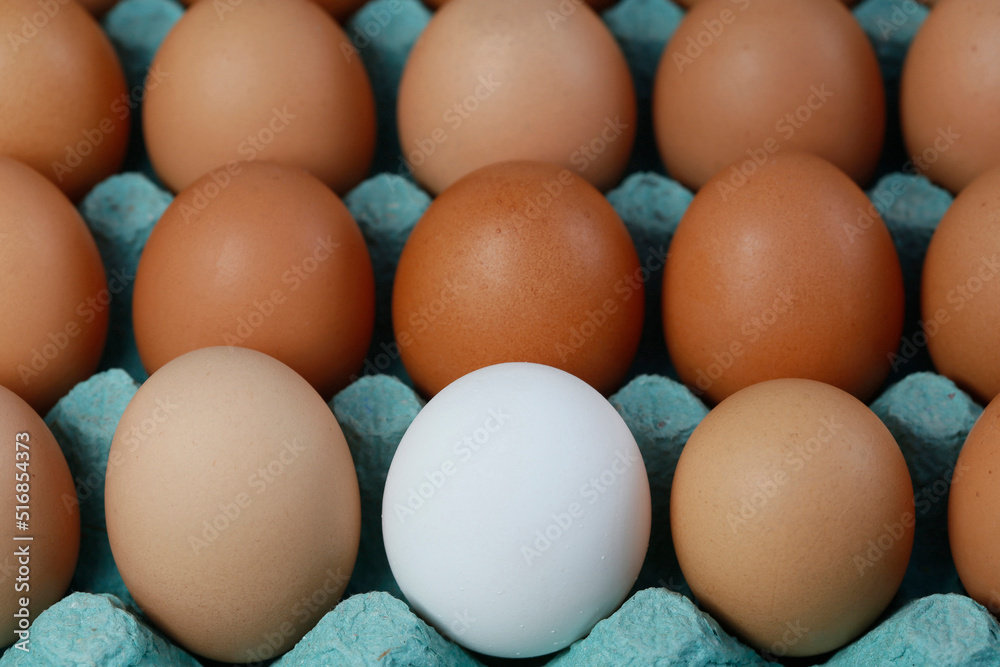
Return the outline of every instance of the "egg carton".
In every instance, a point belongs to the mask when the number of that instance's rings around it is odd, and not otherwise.
[[[262,638],[256,653],[263,664],[292,665],[601,665],[773,665],[798,640],[800,630],[790,626],[785,641],[763,655],[740,643],[697,607],[680,571],[669,534],[669,500],[672,477],[683,445],[709,409],[677,379],[666,352],[659,309],[663,264],[672,235],[693,194],[665,176],[656,152],[649,115],[653,79],[661,51],[684,14],[671,0],[622,0],[602,15],[627,57],[640,101],[640,127],[627,178],[607,196],[632,234],[646,277],[647,313],[640,349],[623,388],[609,398],[639,444],[650,480],[653,530],[646,560],[627,602],[583,639],[555,655],[523,660],[504,660],[473,654],[446,639],[411,612],[388,566],[381,533],[381,496],[395,447],[424,402],[411,388],[392,336],[390,301],[394,270],[408,234],[432,200],[402,174],[394,114],[396,94],[405,58],[431,15],[419,0],[373,0],[345,24],[371,76],[379,113],[379,143],[371,177],[344,197],[367,240],[376,278],[376,326],[370,353],[358,377],[330,401],[354,456],[362,500],[362,530],[358,562],[343,600],[294,646],[279,632]],[[961,445],[983,409],[947,379],[934,373],[918,321],[920,268],[933,230],[951,203],[951,196],[919,175],[901,172],[907,162],[897,122],[898,80],[905,51],[928,11],[909,0],[864,0],[852,10],[876,48],[889,98],[889,131],[876,185],[868,194],[890,230],[900,256],[907,293],[905,332],[884,390],[871,406],[899,443],[908,464],[915,491],[916,531],[912,557],[898,595],[869,632],[835,653],[787,662],[798,665],[1000,665],[1000,626],[988,610],[965,596],[950,555],[946,523],[948,491]],[[69,595],[34,620],[31,653],[7,649],[0,665],[96,664],[122,666],[220,664],[195,658],[160,635],[145,618],[121,580],[110,551],[104,513],[104,477],[112,435],[130,399],[147,376],[140,362],[131,326],[131,292],[140,253],[155,223],[173,198],[157,182],[142,143],[137,117],[125,171],[96,186],[79,208],[98,244],[109,278],[111,320],[109,341],[98,372],[59,401],[46,418],[67,459],[77,487],[82,525],[81,552]],[[132,90],[139,92],[156,49],[184,9],[173,0],[122,0],[102,21],[121,58]]]

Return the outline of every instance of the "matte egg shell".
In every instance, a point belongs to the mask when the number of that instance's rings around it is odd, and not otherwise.
[[[349,37],[324,10],[309,0],[243,0],[239,3],[200,2],[191,7],[166,37],[153,62],[151,72],[164,72],[161,81],[148,89],[143,108],[143,127],[151,161],[161,179],[174,191],[180,191],[207,172],[235,161],[261,159],[303,167],[342,195],[366,177],[374,152],[375,138],[374,98],[367,73]]]
[[[996,483],[1000,471],[1000,431],[997,426],[1000,419],[1000,401],[994,399],[988,405],[968,435],[956,463],[952,477],[948,505],[948,530],[952,556],[963,586],[970,597],[986,607],[995,615],[1000,614],[1000,525],[996,519],[1000,514],[1000,484]]]
[[[722,0],[701,0],[684,18],[663,52],[654,85],[653,119],[660,152],[669,174],[693,190],[699,188],[720,169],[737,160],[750,159],[760,162],[781,151],[801,150],[825,157],[862,185],[872,176],[882,148],[885,129],[885,93],[876,55],[862,28],[842,3],[835,0],[772,0],[765,2]]]

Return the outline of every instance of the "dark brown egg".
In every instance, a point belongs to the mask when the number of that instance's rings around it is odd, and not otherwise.
[[[151,373],[178,356],[195,349],[221,345],[247,347],[272,355],[301,374],[327,399],[344,386],[359,369],[368,350],[374,322],[374,279],[369,255],[361,231],[338,196],[317,179],[301,169],[264,162],[240,163],[230,171],[213,171],[179,194],[158,222],[144,250],[136,274],[133,309],[136,340],[144,366]]]
[[[405,367],[422,394],[432,395],[454,380],[483,366],[512,361],[540,362],[570,372],[606,394],[618,388],[636,352],[643,321],[644,289],[636,251],[626,228],[606,199],[591,184],[568,170],[546,163],[518,161],[491,165],[462,178],[434,201],[413,230],[403,251],[393,287],[393,325]]]
[[[50,14],[42,10],[41,3],[31,0],[4,0],[0,6],[0,84],[4,92],[0,100],[0,153],[24,162],[53,182],[74,201],[81,199],[95,184],[118,171],[124,158],[129,136],[130,111],[124,75],[112,45],[93,16],[75,2],[52,2],[58,9]]]
[[[663,301],[665,333],[670,355],[682,380],[710,402],[717,402],[739,389],[764,380],[787,377],[814,379],[837,386],[864,400],[871,399],[890,371],[889,355],[898,347],[902,328],[904,296],[900,263],[890,236],[881,218],[869,216],[870,201],[850,178],[826,161],[808,154],[788,152],[776,155],[760,168],[750,161],[725,168],[704,186],[684,215],[673,238],[665,268]]]
[[[824,157],[862,185],[871,177],[882,149],[885,126],[885,102],[882,78],[874,50],[861,27],[842,3],[835,0],[771,0],[765,3],[747,0],[701,0],[685,17],[663,52],[655,79],[653,119],[660,152],[669,173],[690,188],[697,189],[723,167],[735,161],[749,158],[761,162],[780,151],[800,150]]]

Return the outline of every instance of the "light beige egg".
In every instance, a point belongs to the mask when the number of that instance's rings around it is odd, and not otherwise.
[[[288,367],[263,353],[243,348],[214,347],[197,350],[169,362],[147,380],[132,399],[117,428],[109,455],[105,496],[108,533],[114,558],[125,584],[149,619],[169,637],[193,653],[224,662],[258,662],[288,650],[338,601],[349,580],[357,554],[360,529],[360,497],[352,456],[332,411],[308,383]]]

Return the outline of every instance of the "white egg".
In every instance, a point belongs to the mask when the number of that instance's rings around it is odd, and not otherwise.
[[[603,396],[575,376],[551,367],[527,363],[506,363],[480,369],[453,382],[427,403],[406,432],[392,461],[385,488],[382,520],[385,545],[392,572],[414,610],[456,643],[485,654],[503,657],[529,657],[557,651],[586,635],[597,622],[617,609],[636,580],[648,546],[651,510],[648,478],[637,444],[623,420]]]

